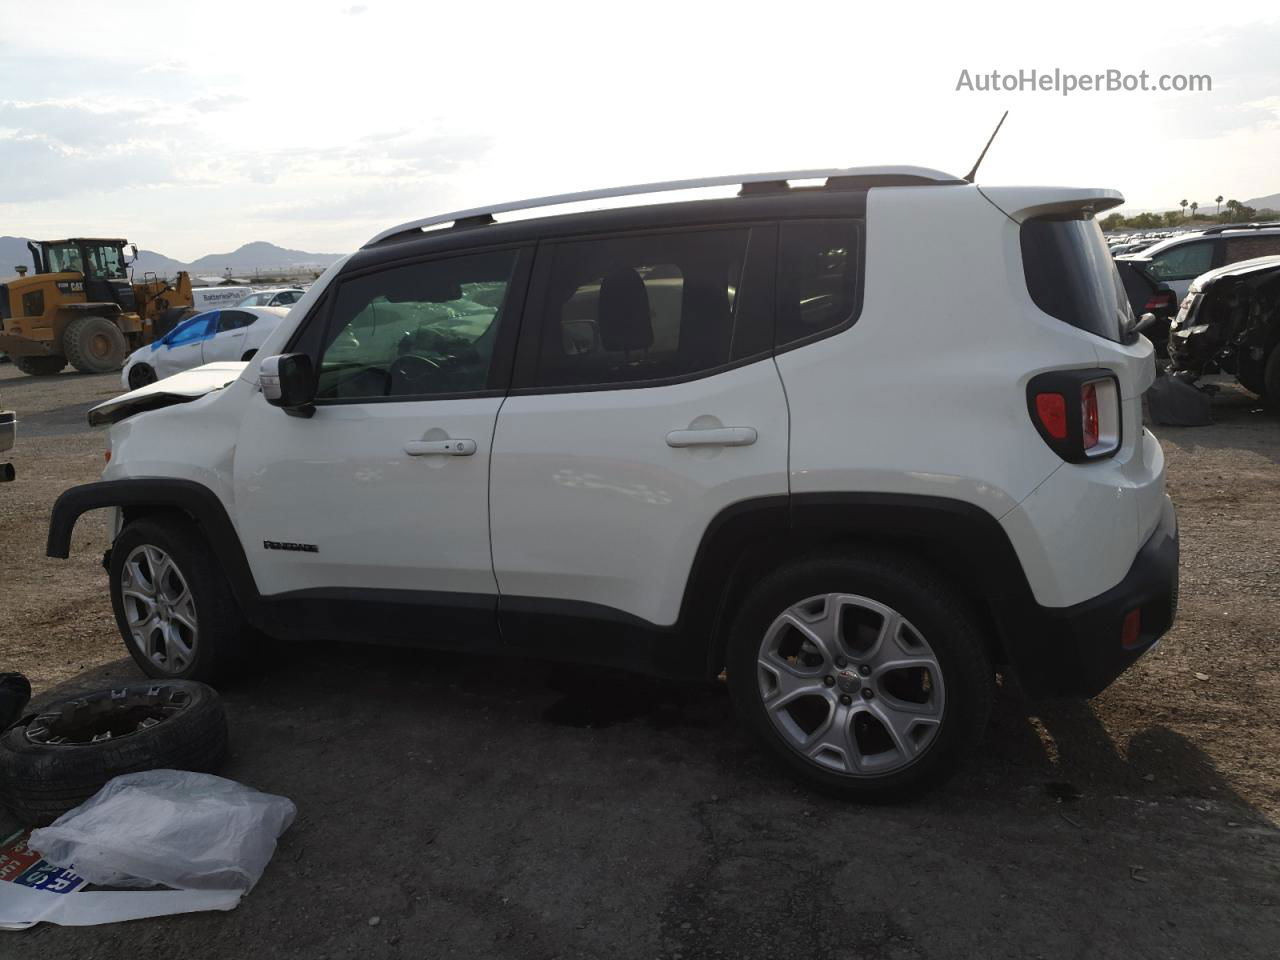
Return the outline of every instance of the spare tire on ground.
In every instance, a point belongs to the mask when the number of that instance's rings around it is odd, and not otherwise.
[[[51,704],[0,734],[0,800],[17,817],[28,825],[44,825],[80,804],[119,774],[152,769],[174,769],[211,772],[223,763],[227,748],[227,727],[223,705],[214,689],[194,681],[154,681],[86,694]]]

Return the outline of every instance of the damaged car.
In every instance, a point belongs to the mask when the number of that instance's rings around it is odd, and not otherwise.
[[[1280,256],[1267,256],[1212,270],[1196,278],[1171,325],[1168,341],[1171,375],[1190,384],[1207,374],[1224,373],[1235,376],[1239,383],[1274,406],[1280,405],[1280,308]]]

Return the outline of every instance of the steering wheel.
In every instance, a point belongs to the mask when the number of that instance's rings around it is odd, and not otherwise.
[[[406,354],[395,359],[390,365],[387,370],[392,394],[400,392],[416,392],[412,389],[405,391],[395,390],[396,386],[403,384],[415,389],[442,367],[436,360],[417,354]]]

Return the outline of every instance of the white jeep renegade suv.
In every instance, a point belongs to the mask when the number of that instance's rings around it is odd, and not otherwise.
[[[255,636],[371,640],[619,665],[669,678],[714,678],[724,670],[743,723],[801,776],[850,796],[898,794],[938,781],[982,738],[997,664],[1033,695],[1093,696],[1169,629],[1176,607],[1178,539],[1158,442],[1141,424],[1140,396],[1154,377],[1151,343],[1133,333],[1126,298],[1092,214],[1122,202],[1116,191],[1049,187],[985,188],[934,171],[899,166],[686,181],[485,208],[412,222],[388,231],[324,273],[248,364],[212,364],[96,407],[90,422],[113,424],[105,479],[64,493],[51,515],[49,555],[66,557],[75,520],[88,508],[114,508],[113,541],[107,560],[114,613],[128,649],[148,675],[207,679],[253,663]],[[736,196],[496,222],[493,214],[558,202],[741,183]]]

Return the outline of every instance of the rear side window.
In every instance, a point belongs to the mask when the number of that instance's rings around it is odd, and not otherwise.
[[[741,354],[734,345],[735,322],[750,291],[743,285],[750,229],[693,231],[568,242],[556,245],[548,276],[536,383],[542,387],[596,386],[659,380],[693,375],[726,365]]]
[[[1263,234],[1250,236],[1230,236],[1225,238],[1225,251],[1224,264],[1230,264],[1245,260],[1266,256],[1280,254],[1280,234]]]
[[[225,310],[221,312],[218,324],[218,332],[224,332],[242,328],[253,324],[257,318],[255,314],[240,310]]]
[[[1122,320],[1130,316],[1130,309],[1123,285],[1097,222],[1093,220],[1028,219],[1022,226],[1020,233],[1024,273],[1028,290],[1035,304],[1043,311],[1078,328],[1114,341],[1120,341]]]
[[[787,222],[781,225],[778,289],[777,345],[783,347],[840,327],[856,319],[860,304],[860,280],[862,256],[862,222],[855,220],[815,220]]]

